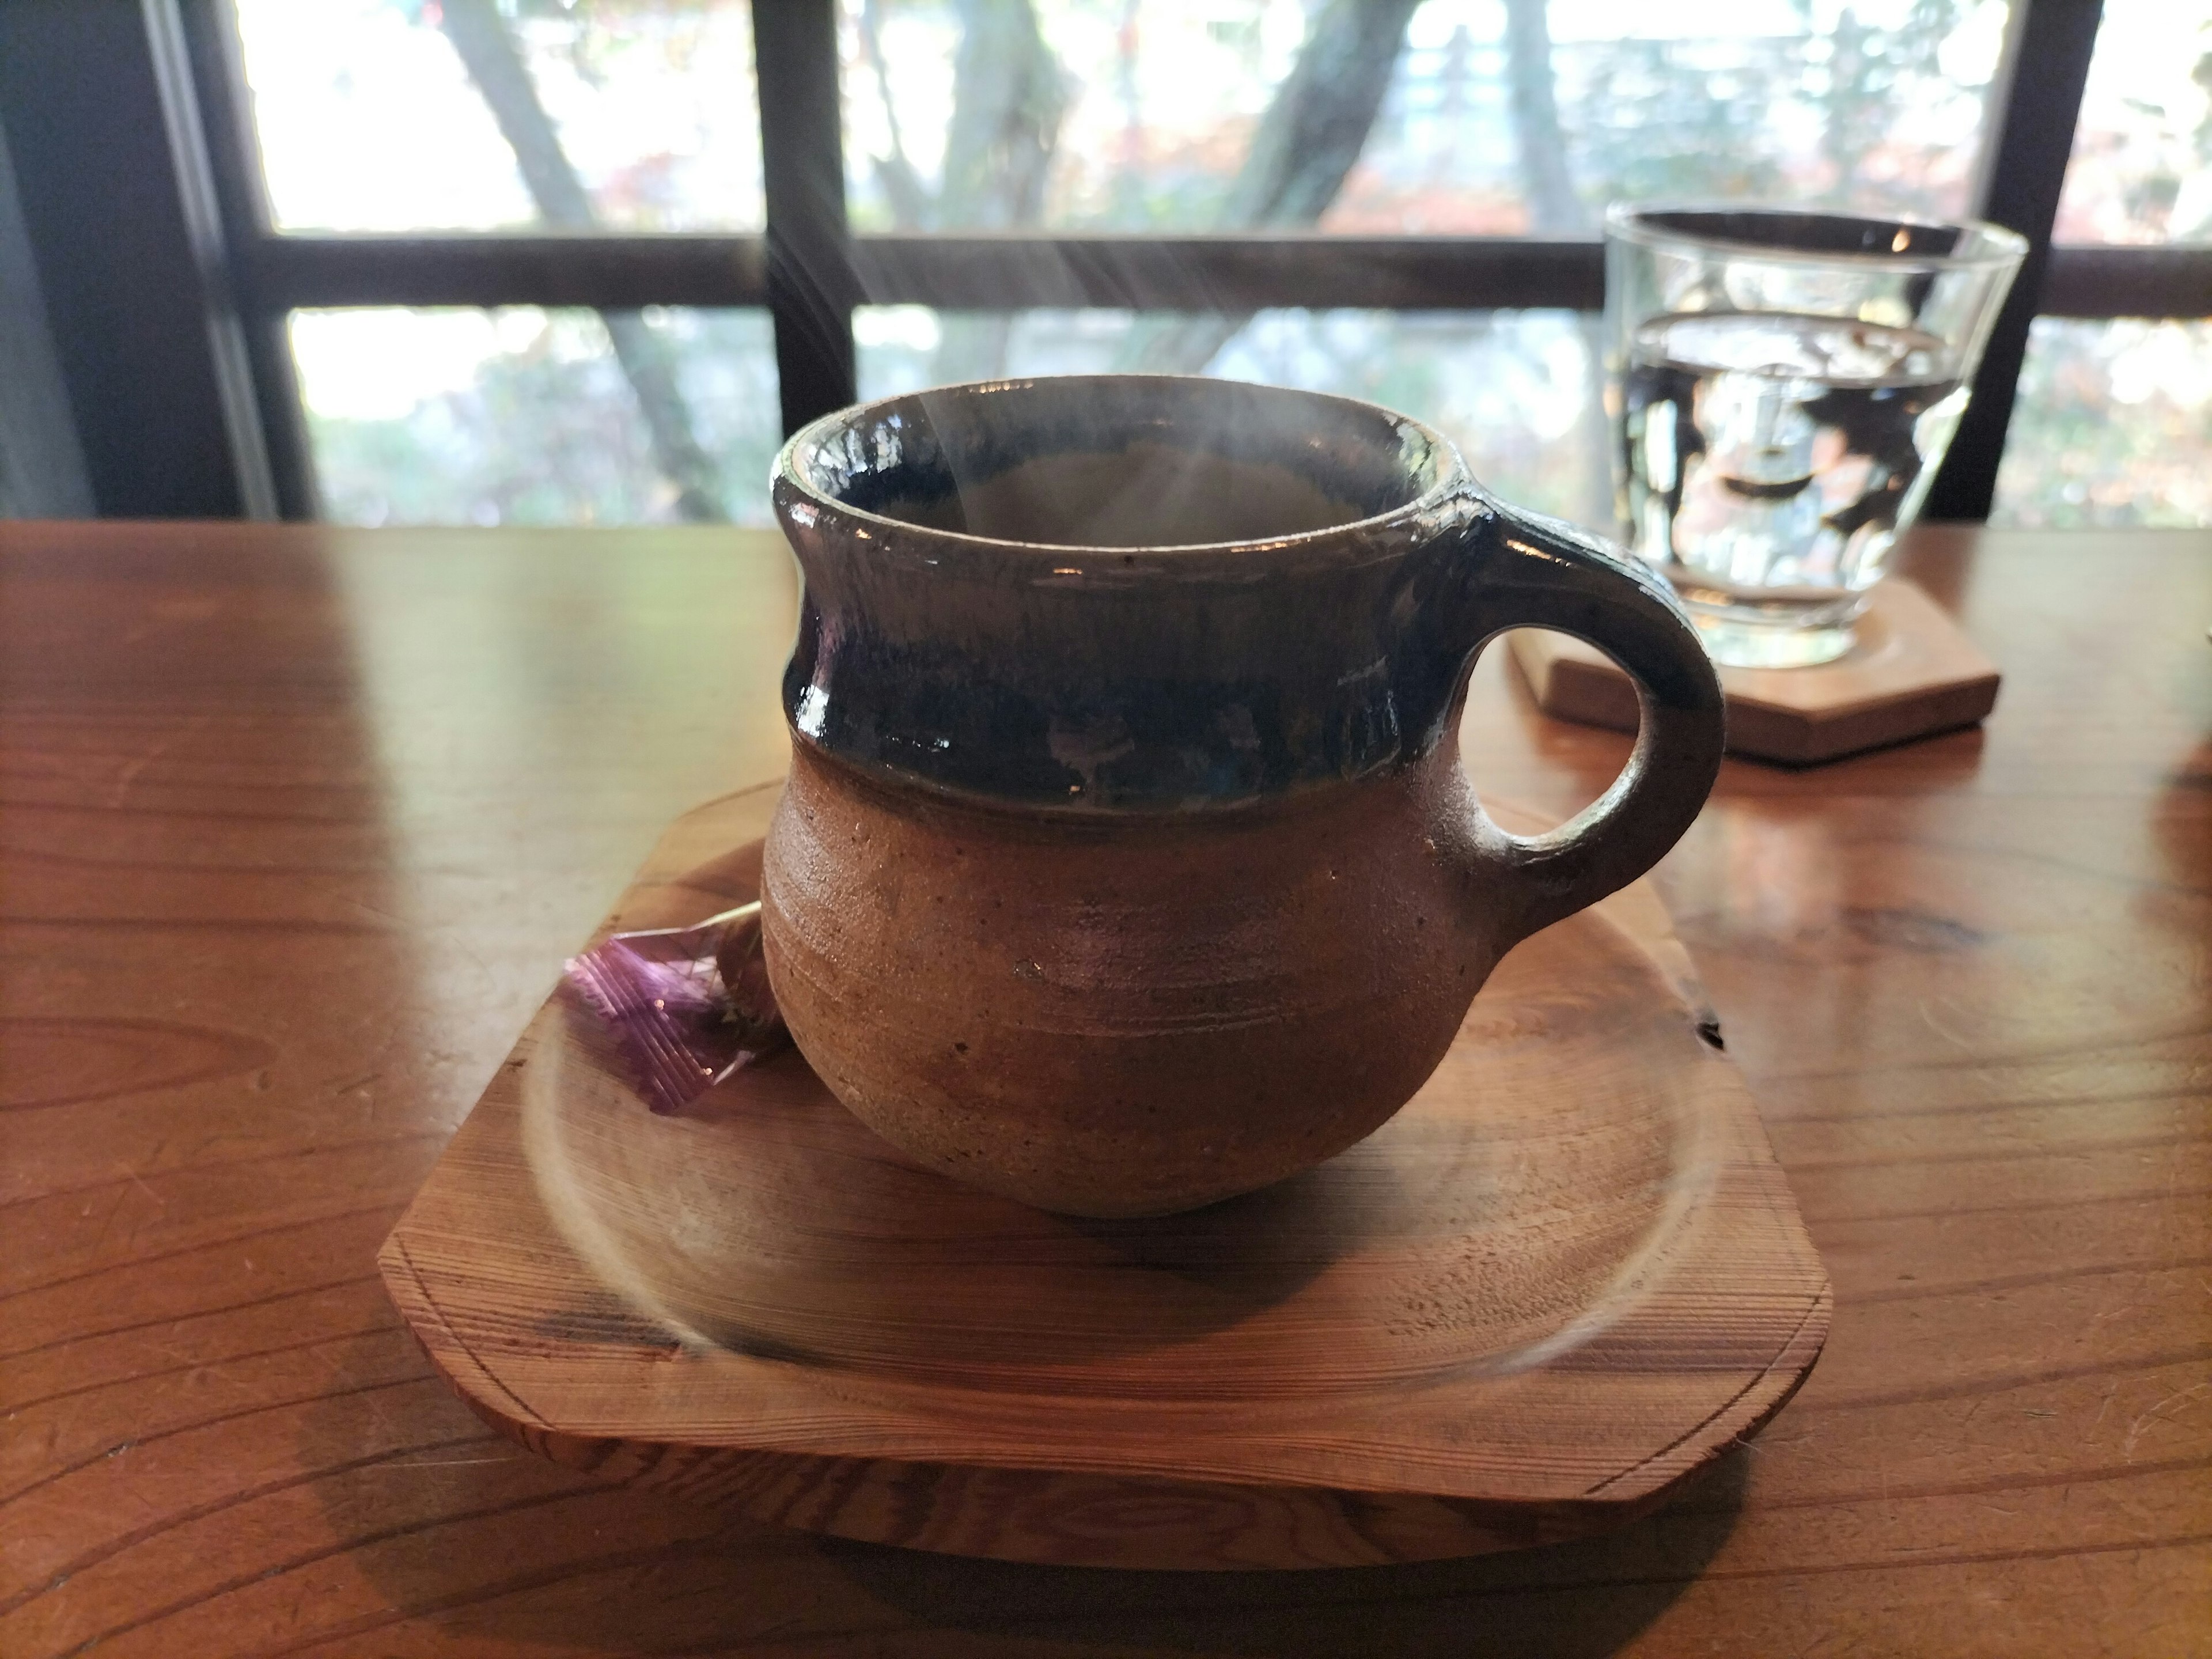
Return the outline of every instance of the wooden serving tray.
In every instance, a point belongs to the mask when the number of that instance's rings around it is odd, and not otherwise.
[[[1642,884],[1518,946],[1495,973],[1436,1077],[1386,1127],[1320,1169],[1261,1193],[1179,1218],[1103,1223],[1048,1215],[915,1169],[838,1105],[793,1052],[735,1078],[672,1118],[649,1115],[580,1011],[557,995],[535,1018],[380,1254],[388,1290],[437,1366],[485,1419],[547,1457],[813,1530],[927,1549],[1040,1563],[1187,1568],[1325,1566],[1425,1559],[1551,1542],[1618,1524],[1648,1510],[1782,1407],[1818,1357],[1830,1321],[1831,1291],[1758,1121],[1656,896]],[[607,930],[684,924],[752,896],[775,784],[702,806],[674,823],[611,918]]]

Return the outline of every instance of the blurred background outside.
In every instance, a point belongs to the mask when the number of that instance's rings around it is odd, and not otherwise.
[[[1230,231],[1588,236],[1613,199],[1728,196],[1936,216],[1966,212],[2007,21],[2005,0],[841,0],[848,209],[855,231],[1171,234]],[[259,144],[277,230],[372,232],[562,228],[758,232],[763,191],[749,5],[732,0],[236,0]],[[326,516],[358,524],[767,522],[766,471],[780,440],[773,336],[766,311],[667,308],[613,313],[514,307],[300,311],[289,324]],[[1565,310],[957,313],[902,306],[862,307],[854,319],[862,397],[985,376],[1129,368],[1203,373],[1344,392],[1393,406],[1441,427],[1489,485],[1521,503],[1611,528],[1594,319]],[[1992,519],[2023,526],[2212,525],[2212,321],[2036,320]],[[2201,0],[2106,0],[2055,236],[2060,243],[2212,243],[2212,4]]]

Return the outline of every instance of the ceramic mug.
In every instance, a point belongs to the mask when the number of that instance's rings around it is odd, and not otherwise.
[[[1170,1213],[1256,1188],[1324,1160],[1387,1121],[1439,1064],[1491,968],[1514,943],[1644,873],[1692,823],[1715,778],[1724,740],[1721,690],[1695,633],[1664,585],[1599,540],[1496,501],[1438,434],[1381,408],[1330,396],[1189,377],[1085,376],[981,383],[901,396],[825,416],[792,438],[775,465],[774,504],[805,576],[799,635],[782,685],[793,764],[764,853],[763,910],[768,973],[797,1047],[830,1090],[880,1135],[936,1170],[1052,1210],[1099,1217]],[[1518,625],[1559,629],[1606,650],[1636,678],[1644,713],[1632,759],[1600,801],[1553,834],[1513,837],[1486,819],[1458,760],[1457,729],[1469,668],[1486,640]]]

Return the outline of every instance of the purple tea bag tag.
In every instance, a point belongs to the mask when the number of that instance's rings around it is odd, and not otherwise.
[[[744,1066],[773,1054],[789,1042],[767,981],[761,945],[760,905],[755,901],[688,927],[618,933],[564,963],[564,975],[613,1036],[649,1109],[669,1114]]]

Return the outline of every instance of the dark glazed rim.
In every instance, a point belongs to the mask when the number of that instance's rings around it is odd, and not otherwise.
[[[1135,374],[1099,374],[1017,377],[946,384],[848,406],[812,421],[786,441],[773,466],[772,483],[789,489],[818,510],[901,534],[997,550],[1055,556],[1074,555],[1101,557],[1269,551],[1323,544],[1352,533],[1384,531],[1432,511],[1456,496],[1472,495],[1493,505],[1490,495],[1473,477],[1455,446],[1433,428],[1381,404],[1334,394],[1253,382],[1229,381],[1206,376]],[[802,452],[820,447],[831,434],[856,426],[895,405],[933,395],[1006,393],[1078,381],[1108,383],[1152,382],[1169,386],[1235,386],[1273,398],[1337,407],[1379,418],[1389,426],[1418,434],[1441,462],[1436,482],[1415,497],[1386,512],[1288,535],[1212,543],[1169,544],[1138,548],[1056,542],[1015,541],[920,525],[868,511],[816,488],[799,462]]]
[[[1605,210],[1604,229],[1609,238],[1650,248],[1679,252],[1723,252],[1779,264],[1863,267],[1871,270],[1929,273],[1999,268],[2019,264],[2028,247],[2026,239],[2005,227],[1978,219],[1942,220],[1909,215],[1821,211],[1781,204],[1705,199],[1613,203]],[[1979,251],[1964,254],[1875,250],[1827,251],[1793,247],[1674,228],[1656,222],[1674,215],[1728,215],[1747,219],[1814,220],[1833,223],[1887,226],[1907,230],[1948,230],[1981,240]]]

